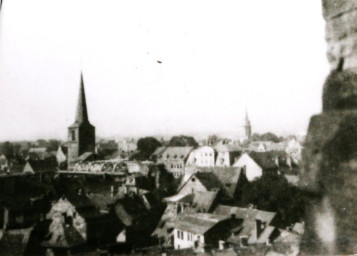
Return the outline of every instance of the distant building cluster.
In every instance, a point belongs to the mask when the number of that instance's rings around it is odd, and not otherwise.
[[[153,149],[151,145],[144,145],[151,150],[149,154],[141,152],[137,139],[127,138],[119,141],[102,139],[96,142],[95,128],[89,121],[83,80],[81,76],[75,121],[68,129],[68,142],[58,143],[57,150],[39,146],[32,146],[22,155],[10,158],[0,154],[0,196],[2,235],[0,242],[0,255],[93,255],[117,255],[135,253],[158,255],[208,255],[274,255],[268,253],[295,254],[304,228],[301,218],[294,216],[292,212],[281,212],[281,208],[258,209],[268,203],[254,199],[254,193],[259,193],[258,189],[268,189],[263,185],[255,185],[265,177],[274,177],[270,181],[279,180],[286,191],[295,191],[295,186],[299,181],[297,173],[301,159],[302,143],[294,137],[280,142],[252,140],[252,128],[247,113],[244,126],[245,136],[235,141],[230,139],[206,139],[194,145],[171,145],[162,140]]]

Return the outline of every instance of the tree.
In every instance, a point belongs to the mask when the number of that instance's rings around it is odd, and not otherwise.
[[[47,147],[49,151],[53,151],[57,150],[59,145],[60,145],[60,141],[55,139],[50,139],[48,142],[48,147]]]
[[[283,140],[285,138],[281,137],[279,138],[278,136],[270,132],[259,135],[260,134],[255,133],[253,134],[251,138],[252,141],[271,141],[277,143]]]
[[[14,156],[14,152],[13,145],[8,141],[5,142],[0,145],[0,150],[6,157],[6,158],[10,159]]]
[[[146,137],[138,140],[137,144],[137,148],[139,152],[130,157],[130,159],[134,160],[147,160],[150,156],[157,148],[161,146],[161,144],[156,138],[152,137]]]
[[[209,145],[213,145],[217,143],[219,139],[217,135],[213,134],[213,135],[208,136],[208,143]]]
[[[198,147],[198,143],[196,141],[192,136],[187,136],[181,135],[179,136],[175,136],[170,139],[169,146],[183,147],[186,146]]]
[[[262,177],[247,184],[242,189],[243,192],[240,204],[245,207],[252,204],[261,210],[276,212],[281,221],[281,227],[285,227],[302,220],[304,209],[303,192],[288,183],[284,176],[273,174],[264,174]]]

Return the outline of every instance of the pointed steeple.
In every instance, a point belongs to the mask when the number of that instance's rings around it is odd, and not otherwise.
[[[247,109],[246,108],[245,123],[244,127],[245,129],[245,135],[248,140],[250,140],[251,136],[251,132],[252,132],[250,121],[248,115]]]
[[[86,101],[85,94],[83,78],[83,75],[81,71],[81,77],[79,95],[78,99],[77,110],[76,114],[75,123],[81,124],[79,123],[89,123],[88,116]]]
[[[246,128],[248,126],[250,126],[250,121],[248,115],[247,109],[246,108],[245,115],[245,124]]]

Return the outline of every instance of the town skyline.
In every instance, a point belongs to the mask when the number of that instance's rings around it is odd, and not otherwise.
[[[254,10],[254,6],[247,3],[243,5],[232,2],[217,7],[213,2],[190,4],[186,1],[178,6],[170,6],[159,1],[154,2],[166,10],[165,14],[153,8],[152,13],[135,12],[135,4],[123,6],[113,1],[106,1],[98,8],[94,2],[73,4],[71,9],[66,8],[63,2],[55,2],[52,7],[44,1],[36,0],[30,4],[20,0],[4,1],[1,15],[0,86],[0,118],[8,124],[0,127],[0,140],[51,138],[66,139],[66,128],[73,121],[80,74],[83,70],[91,122],[96,125],[100,137],[124,136],[137,137],[157,134],[161,135],[211,133],[238,135],[244,123],[245,108],[247,108],[253,125],[253,132],[262,133],[269,131],[281,135],[305,133],[310,116],[321,111],[321,86],[328,71],[323,31],[323,19],[315,15],[321,8],[320,4],[306,1],[292,4],[281,1],[269,3],[277,19],[270,19],[265,23],[258,22],[268,15],[262,11],[252,15],[241,10]],[[304,10],[306,21],[297,23],[299,12],[294,10]],[[195,16],[202,6],[206,8],[198,20]],[[292,11],[280,13],[275,4]],[[217,20],[211,20],[212,15],[226,13]],[[249,28],[244,25],[246,20],[252,24]],[[298,77],[295,70],[304,75]],[[263,31],[261,35],[252,31]],[[67,16],[66,20],[61,19],[62,15]],[[275,38],[270,41],[263,38]],[[302,38],[309,38],[307,43]]]

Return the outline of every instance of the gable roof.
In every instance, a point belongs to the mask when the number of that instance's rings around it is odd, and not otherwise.
[[[193,174],[202,184],[208,191],[210,191],[222,188],[223,186],[222,182],[221,182],[215,174],[211,172],[199,172],[194,174]]]
[[[186,203],[190,205],[190,206],[187,211],[189,213],[203,212],[207,212],[210,211],[213,206],[216,199],[219,193],[219,190],[215,191],[197,192],[194,193],[188,194],[177,194],[173,196],[165,198],[164,197],[164,201],[174,203],[180,202],[181,203]]]
[[[277,214],[275,212],[271,212],[263,211],[251,208],[244,208],[227,206],[223,205],[219,205],[214,211],[214,214],[219,214],[227,216],[235,215],[235,218],[243,220],[242,226],[226,241],[233,243],[240,243],[240,239],[239,237],[243,235],[248,237],[248,243],[256,243],[260,241],[266,241],[265,238],[270,236],[275,229],[274,227],[269,226],[269,225]],[[256,231],[256,221],[259,220],[266,223],[266,227],[261,234],[257,238],[253,235]]]
[[[272,169],[278,169],[278,167],[276,161],[277,155],[273,152],[249,152],[248,154],[263,170]]]
[[[73,191],[68,191],[65,193],[65,197],[76,209],[76,210],[83,218],[88,219],[99,217],[101,215],[99,211],[94,204],[84,193],[84,191],[80,193]]]
[[[78,161],[85,161],[91,157],[91,156],[95,154],[91,152],[86,152],[84,153],[78,157]]]
[[[156,156],[161,154],[165,151],[166,147],[160,147],[156,148],[156,150],[152,153],[151,157]]]
[[[64,232],[58,232],[61,234],[56,234],[56,232],[51,232],[52,235],[50,239],[41,243],[42,247],[57,248],[70,248],[78,246],[83,244],[86,242],[82,236],[80,234],[73,226],[69,225],[67,225],[63,223],[56,229],[60,229]]]
[[[22,256],[28,244],[29,239],[32,228],[27,228],[29,229],[14,230],[15,232],[10,231],[4,232],[0,241],[0,255]]]
[[[59,150],[60,150],[66,155],[68,151],[68,147],[63,145],[59,145],[58,151]]]
[[[252,208],[245,208],[237,207],[222,205],[218,205],[214,211],[215,214],[230,216],[234,213],[236,218],[246,219],[253,218],[267,223],[268,224],[273,220],[277,213],[273,212],[264,211]]]
[[[194,213],[196,214],[184,215],[180,216],[176,221],[174,225],[175,228],[179,230],[203,235],[205,233],[214,226],[221,221],[227,218],[226,216],[212,214],[204,213]]]
[[[190,166],[192,167],[186,167],[185,172],[190,173],[211,173],[215,175],[219,181],[222,186],[219,188],[224,188],[224,189],[230,196],[234,196],[239,180],[241,177],[242,171],[240,167],[196,167]],[[190,178],[185,176],[185,177],[187,178],[185,179]]]
[[[55,162],[51,161],[41,160],[33,160],[29,159],[26,164],[23,170],[24,173],[33,173],[31,174],[50,172],[55,172],[57,171],[56,167]]]
[[[218,152],[241,152],[243,150],[239,145],[225,144],[219,144],[214,147],[214,149]]]
[[[157,160],[165,161],[176,160],[186,160],[189,154],[193,149],[193,147],[166,147],[165,149],[160,152],[162,153],[157,154]],[[155,150],[154,154],[156,152]]]

